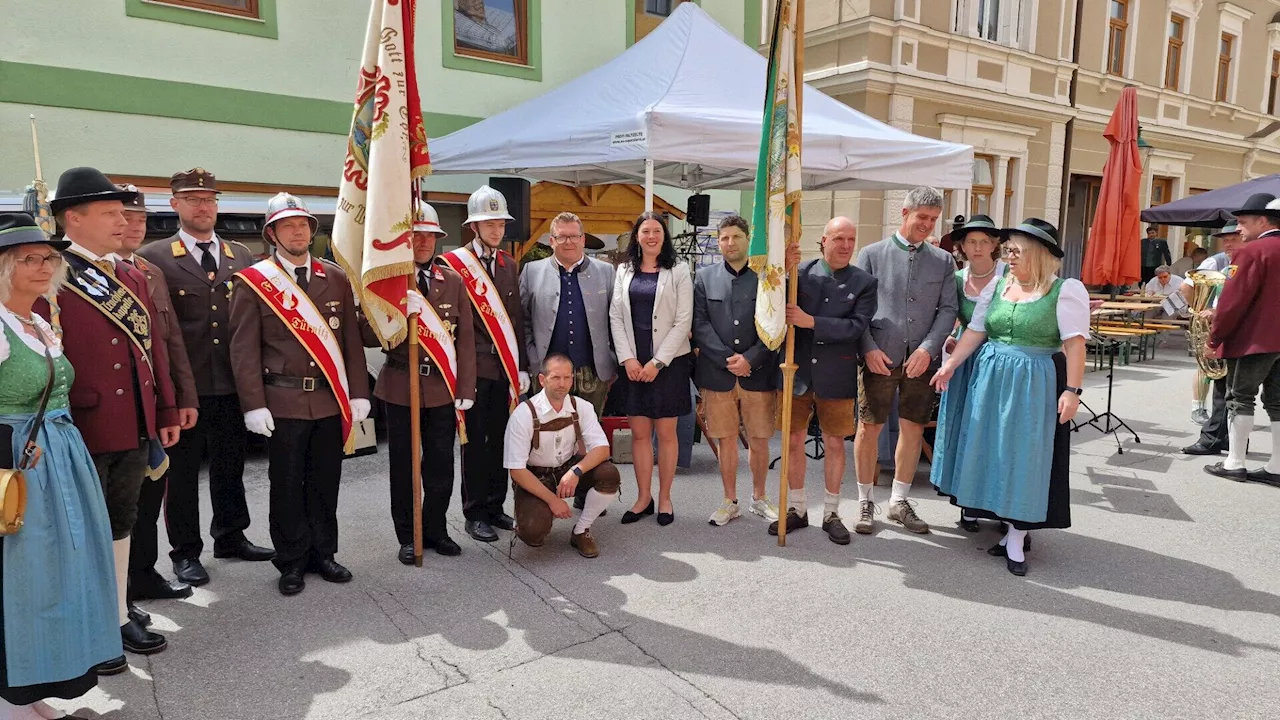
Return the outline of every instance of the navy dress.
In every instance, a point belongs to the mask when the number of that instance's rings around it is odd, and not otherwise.
[[[693,411],[690,384],[692,363],[690,353],[674,358],[670,365],[662,369],[652,383],[634,382],[629,379],[624,368],[620,370],[617,383],[626,415],[655,419],[681,417]],[[653,328],[652,319],[658,284],[658,273],[636,272],[628,288],[637,362],[645,366],[653,357]]]

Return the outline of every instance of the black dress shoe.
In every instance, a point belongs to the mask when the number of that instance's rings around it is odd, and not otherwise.
[[[130,575],[128,582],[128,595],[131,600],[168,599],[178,599],[190,597],[193,593],[191,586],[179,580],[167,581],[154,570],[148,574]]]
[[[414,545],[411,543],[401,545],[397,556],[399,561],[403,564],[408,565],[415,565]]]
[[[351,572],[331,557],[324,558],[313,560],[309,569],[319,575],[325,580],[332,583],[342,583],[349,582],[353,577]],[[410,546],[410,553],[412,556],[412,546]]]
[[[128,652],[145,655],[161,652],[168,645],[164,636],[147,630],[135,621],[132,620],[121,627],[121,636],[123,648]]]
[[[116,675],[123,672],[129,668],[126,656],[122,655],[94,666],[90,670],[100,676]]]
[[[651,499],[650,503],[640,512],[633,512],[629,510],[625,512],[621,519],[621,524],[630,524],[640,521],[644,516],[653,515],[655,511],[655,502]]]
[[[434,539],[424,539],[424,546],[431,548],[438,554],[444,556],[457,556],[461,554],[462,550],[458,544],[446,535],[445,537]]]
[[[970,533],[976,533],[981,530],[978,520],[974,519],[966,519],[962,516],[958,523],[960,528],[964,531]]]
[[[1189,455],[1205,456],[1214,455],[1221,455],[1225,448],[1214,446],[1206,445],[1198,441],[1190,446],[1182,448],[1181,453]]]
[[[1024,576],[1027,574],[1028,566],[1025,561],[1015,561],[1010,558],[1006,557],[1006,566],[1008,571],[1016,576]]]
[[[1209,474],[1231,480],[1237,482],[1246,482],[1248,479],[1248,472],[1243,468],[1231,470],[1225,468],[1223,462],[1219,462],[1214,464],[1205,466],[1204,470]]]
[[[175,576],[180,581],[194,587],[201,586],[208,583],[210,579],[208,574],[199,559],[193,558],[174,560],[173,566]]]
[[[668,513],[659,512],[657,514],[656,521],[659,526],[667,526],[674,522],[674,512]]]
[[[295,595],[301,592],[305,587],[305,581],[303,571],[298,568],[293,568],[283,574],[278,582],[278,589],[281,594],[287,596]]]
[[[144,628],[150,626],[152,621],[150,614],[137,607],[130,602],[127,606],[127,614],[131,621],[135,622]]]
[[[504,513],[498,513],[491,518],[489,523],[491,527],[506,531],[514,531],[516,524],[514,518]]]
[[[256,562],[273,560],[275,553],[273,549],[254,545],[246,539],[242,539],[239,543],[224,547],[215,546],[214,557],[219,559],[234,558],[246,561]]]
[[[1007,551],[1004,545],[998,544],[987,549],[987,554],[994,557],[1007,557]]]
[[[851,537],[849,531],[844,525],[839,516],[835,514],[831,514],[824,521],[822,527],[832,542],[839,545],[848,545],[851,541]]]
[[[801,529],[809,527],[807,512],[803,515],[798,514],[793,507],[787,511],[787,516],[786,520],[788,533]],[[769,535],[774,536],[778,535],[778,521],[773,521],[769,526],[767,531]]]
[[[1261,468],[1255,471],[1247,471],[1247,479],[1252,482],[1257,482],[1270,485],[1276,487],[1280,487],[1280,474],[1270,473],[1265,468]]]
[[[498,536],[490,524],[487,522],[479,520],[467,520],[464,526],[467,533],[474,539],[481,542],[497,542]]]

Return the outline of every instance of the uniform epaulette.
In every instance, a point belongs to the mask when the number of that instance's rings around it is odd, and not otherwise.
[[[229,246],[233,245],[236,246],[252,255],[255,253],[246,245],[238,241],[232,240],[223,240],[224,244]]]

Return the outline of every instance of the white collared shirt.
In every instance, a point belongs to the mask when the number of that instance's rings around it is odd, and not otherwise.
[[[559,431],[540,431],[539,448],[532,449],[533,417],[527,404],[521,403],[508,420],[504,443],[504,469],[524,469],[529,466],[542,467],[557,467],[566,463],[579,453],[575,439],[575,430],[571,424]],[[571,417],[571,397],[575,404],[586,452],[608,445],[608,441],[591,404],[581,398],[566,396],[562,409],[558,412],[553,409],[544,390],[530,398],[529,402],[536,411],[539,422],[545,424],[555,419]]]
[[[77,242],[68,235],[63,238],[71,243],[69,250],[95,263],[101,260],[113,260],[112,256],[101,256],[89,250]]]
[[[558,267],[568,272],[572,272],[577,268],[586,262],[586,255],[584,254],[579,260],[572,265],[567,267],[562,264],[558,258],[553,255],[553,260]]]
[[[276,260],[289,275],[291,280],[297,281],[296,268],[306,268],[306,273],[307,281],[310,282],[312,275],[312,257],[308,254],[303,264],[296,264],[280,253],[276,251],[275,256]]]
[[[197,243],[202,243],[207,241],[199,240],[187,232],[183,229],[179,229],[178,234],[181,241],[186,248],[188,253],[199,263],[203,260],[203,250],[197,246]],[[214,233],[211,237],[212,244],[209,249],[214,259],[215,265],[220,266],[221,241]]]
[[[489,258],[493,258],[497,256],[497,249],[491,249],[480,240],[478,238],[472,241],[472,249],[476,256],[482,260]]]

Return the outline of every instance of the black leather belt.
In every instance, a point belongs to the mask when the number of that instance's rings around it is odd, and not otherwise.
[[[320,389],[324,389],[329,387],[328,381],[323,377],[294,377],[265,372],[263,379],[264,385],[293,389],[299,389],[305,392],[310,392]]]
[[[385,364],[388,367],[406,372],[410,369],[407,360],[399,357],[387,355]],[[423,376],[429,376],[434,370],[434,366],[429,363],[419,363],[419,374]]]

